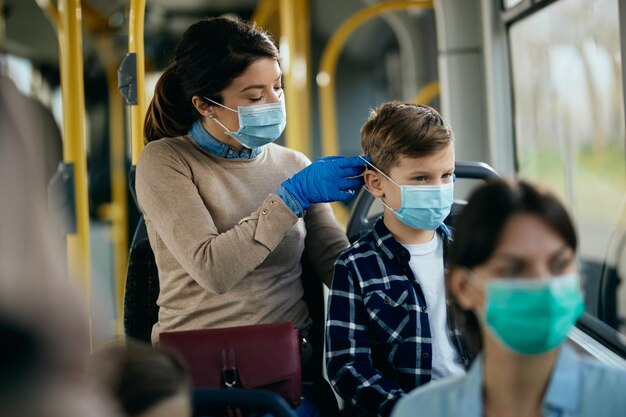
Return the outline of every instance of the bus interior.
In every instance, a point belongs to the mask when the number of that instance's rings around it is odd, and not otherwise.
[[[437,109],[456,132],[455,150],[459,177],[454,193],[458,211],[475,185],[492,176],[528,179],[548,187],[564,201],[575,222],[580,243],[578,264],[583,276],[586,310],[568,341],[580,351],[610,365],[626,369],[626,180],[625,89],[626,69],[621,60],[622,45],[626,46],[626,0],[140,0],[0,0],[0,71],[2,92],[11,95],[13,113],[44,157],[39,163],[42,175],[32,180],[48,190],[47,200],[38,202],[55,225],[52,239],[61,250],[69,279],[76,283],[90,315],[92,347],[126,335],[149,340],[149,330],[157,315],[158,276],[129,290],[126,276],[144,277],[151,253],[133,193],[134,167],[143,146],[142,123],[158,77],[165,68],[184,29],[203,17],[228,16],[256,24],[270,32],[280,50],[288,118],[287,129],[277,143],[301,152],[313,160],[329,155],[360,155],[359,130],[370,110],[385,101],[396,100],[427,104]],[[382,206],[363,190],[347,204],[332,203],[335,215],[352,240],[382,214]],[[125,293],[135,290],[134,298],[125,304]]]

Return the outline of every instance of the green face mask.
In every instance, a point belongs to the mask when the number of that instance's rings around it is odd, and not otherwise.
[[[486,286],[486,301],[484,322],[491,332],[504,346],[517,353],[524,355],[542,354],[555,348],[563,342],[571,328],[584,311],[584,303],[577,274],[571,274],[538,280],[518,279],[499,279],[488,282]]]

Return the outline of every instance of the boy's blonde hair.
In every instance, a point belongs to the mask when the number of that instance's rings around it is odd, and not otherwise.
[[[437,111],[429,106],[410,103],[404,103],[395,101],[382,104],[371,112],[369,118],[360,130],[362,151],[372,159],[372,164],[382,171],[386,173],[396,164],[401,156],[420,157],[429,155],[443,149],[454,141],[453,133],[449,125],[445,122]]]

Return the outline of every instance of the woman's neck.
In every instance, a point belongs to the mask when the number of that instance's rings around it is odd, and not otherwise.
[[[541,407],[544,397],[556,359],[557,351],[556,349],[545,354],[529,356],[518,355],[503,348],[489,335],[484,335],[485,344],[484,353],[484,417],[542,417]]]

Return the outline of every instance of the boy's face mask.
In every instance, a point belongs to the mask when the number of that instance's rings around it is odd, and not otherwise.
[[[239,131],[231,131],[215,117],[211,118],[218,124],[225,129],[224,133],[232,137],[247,148],[258,148],[274,141],[279,138],[286,126],[286,112],[284,99],[278,102],[248,106],[238,106],[237,110],[232,109],[214,101],[206,97],[203,97],[207,100],[228,110],[238,113],[239,125]]]
[[[501,344],[511,350],[522,355],[533,355],[545,353],[559,346],[565,339],[569,331],[584,311],[584,302],[580,287],[579,277],[576,273],[540,279],[511,278],[490,280],[485,286],[486,293],[485,310],[481,320]],[[470,280],[475,281],[479,280],[469,270]]]
[[[423,230],[435,230],[442,225],[445,219],[450,213],[454,197],[454,182],[437,185],[401,185],[397,183],[384,173],[373,165],[364,159],[367,164],[384,176],[392,183],[400,188],[401,196],[401,205],[399,209],[395,210],[389,206],[381,199],[381,203],[386,207],[403,223],[412,228]]]

